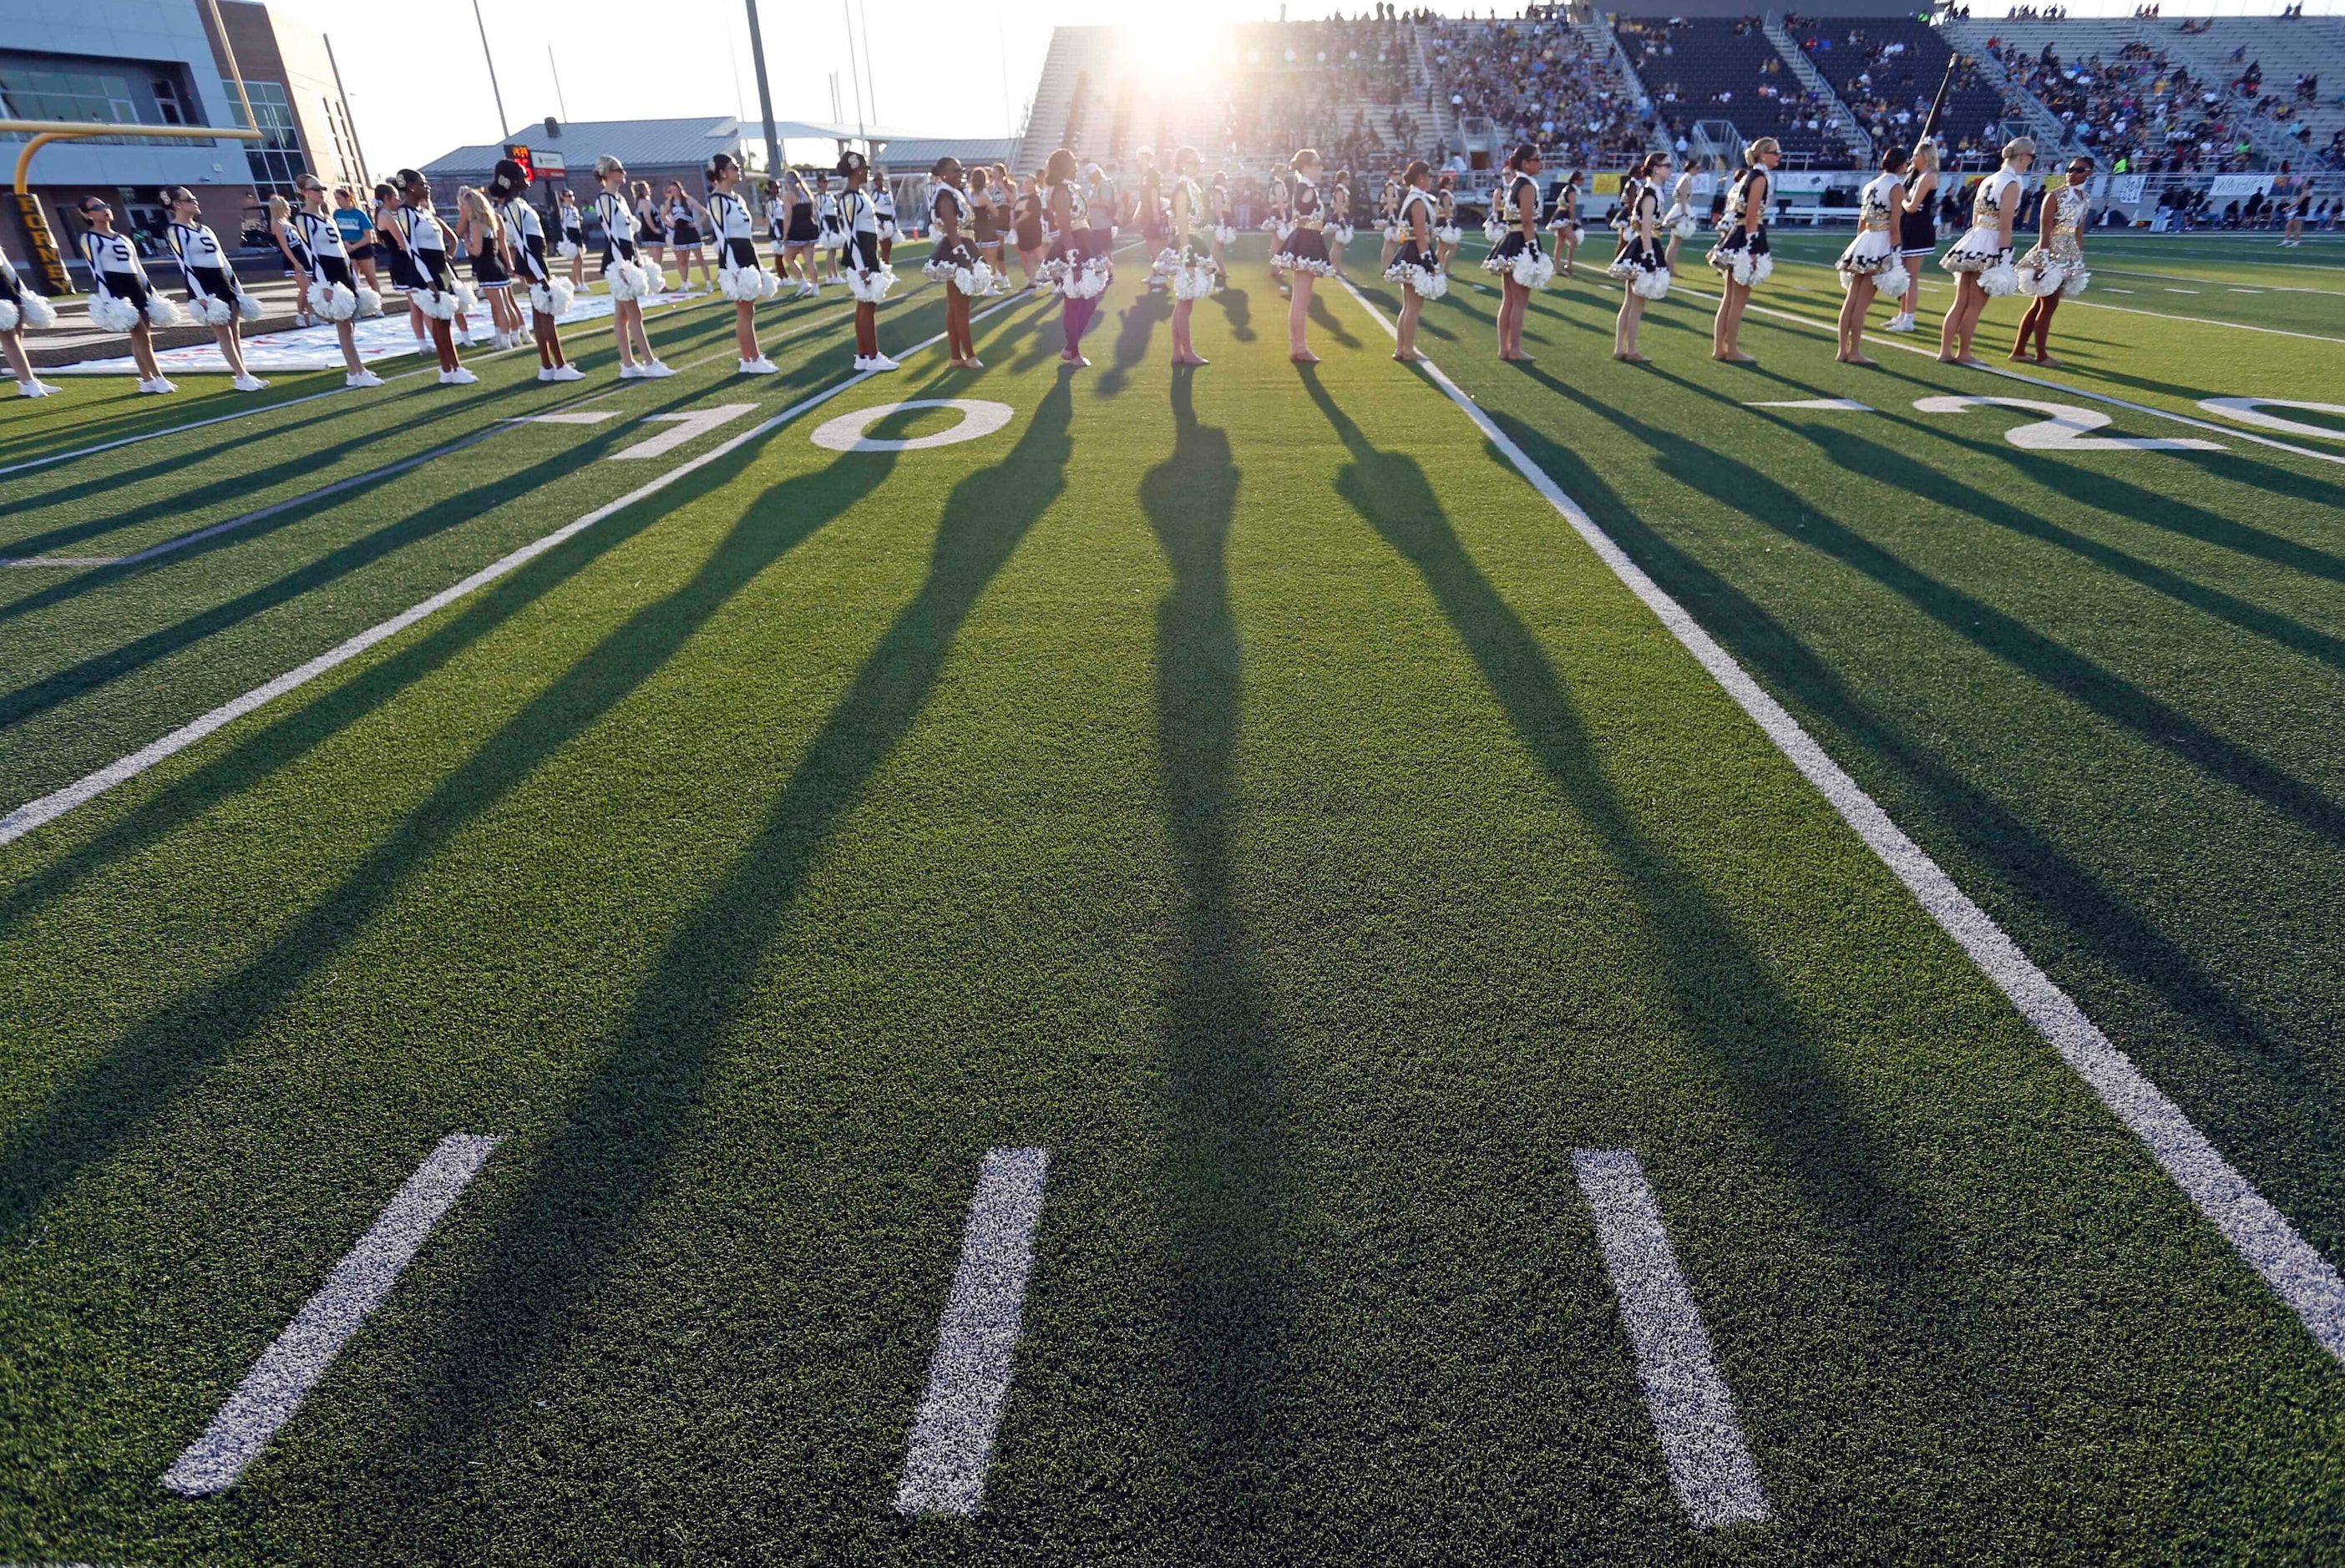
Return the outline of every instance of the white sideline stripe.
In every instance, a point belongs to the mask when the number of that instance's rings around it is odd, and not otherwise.
[[[2152,317],[2160,319],[2220,327],[2262,334],[2329,343],[2345,343],[2345,338],[2272,328],[2212,318],[2176,317],[2170,313],[2147,310],[2139,308],[2112,306],[2079,298],[2064,300],[2064,304],[2087,309]],[[2195,293],[2198,291],[2168,289],[2169,293]]]
[[[347,491],[396,476],[435,459],[477,444],[513,421],[502,421],[398,462],[359,474],[125,555],[113,558],[0,558],[0,568],[132,565],[175,551],[193,544]]]
[[[1853,399],[1838,398],[1755,401],[1743,405],[1749,407],[1816,410],[1835,410],[1875,412],[1875,408]]]
[[[1755,681],[1468,397],[1428,359],[1421,367],[1741,706],[2043,1037],[2124,1124],[2141,1138],[2159,1165],[2334,1358],[2345,1362],[2345,1280],[2086,1015],[1815,741],[1782,705]],[[1375,306],[1346,282],[1348,291],[1388,333],[1394,327]]]
[[[455,1134],[444,1138],[388,1203],[371,1229],[347,1254],[233,1392],[202,1437],[186,1450],[161,1479],[166,1489],[186,1497],[208,1497],[231,1487],[297,1410],[351,1336],[387,1296],[432,1229],[484,1164],[499,1140],[493,1137]]]
[[[986,1152],[969,1209],[960,1259],[941,1319],[928,1383],[910,1432],[906,1465],[893,1506],[898,1514],[974,1516],[981,1505],[990,1460],[1010,1381],[1048,1168],[1047,1149],[999,1148]]]
[[[200,741],[229,723],[303,685],[389,638],[498,580],[595,524],[862,383],[878,372],[858,371],[568,524],[519,548],[404,612],[360,632],[313,659],[215,708],[142,748],[73,783],[0,816],[0,846],[14,842]],[[1024,301],[1021,294],[971,316],[972,323]],[[906,354],[920,352],[946,340],[941,332],[905,350]]]
[[[527,417],[527,422],[563,425],[575,425],[589,426],[622,417],[617,410],[545,413]]]
[[[1579,1186],[1590,1209],[1672,1487],[1694,1526],[1704,1529],[1767,1520],[1771,1511],[1727,1388],[1716,1367],[1702,1317],[1671,1248],[1654,1193],[1632,1151],[1577,1149],[1572,1156]]]
[[[2055,390],[2331,463],[2345,463],[2345,455],[2305,448],[2230,425],[2218,424],[2107,394],[2075,387],[1984,362],[1974,367],[1958,367]],[[1794,312],[1751,305],[1745,309],[1809,328],[1819,332],[1836,330],[1833,324]],[[1896,337],[1869,329],[1864,337],[1873,342],[1937,361],[1934,349],[1902,341]],[[1690,287],[1677,289],[1679,294],[1714,300],[1720,296]]]
[[[241,419],[260,416],[360,389],[336,388],[133,436],[0,467],[0,477],[193,430]],[[471,357],[483,359],[535,349],[533,341],[507,349],[482,349]],[[386,384],[436,372],[436,364],[382,378]],[[659,317],[694,308],[704,300],[655,311]]]

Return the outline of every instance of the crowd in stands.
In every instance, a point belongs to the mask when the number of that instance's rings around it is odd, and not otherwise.
[[[1682,154],[1688,127],[1700,119],[1731,120],[1746,137],[1770,134],[1782,140],[1786,155],[1834,157],[1842,152],[1841,117],[1829,97],[1809,90],[1763,40],[1763,25],[1757,17],[1743,17],[1720,36],[1698,35],[1698,25],[1681,17],[1663,19],[1619,18],[1615,32],[1652,99],[1654,114]],[[1756,66],[1725,66],[1719,51],[1729,40],[1747,40],[1763,46],[1743,53],[1757,55]],[[1688,51],[1687,60],[1679,58],[1681,46]]]
[[[1430,75],[1428,91],[1459,118],[1487,117],[1506,140],[1536,140],[1550,149],[1550,157],[1564,164],[1622,161],[1649,144],[1649,117],[1555,7],[1539,7],[1537,15],[1518,25],[1443,18],[1427,29],[1425,39]]]
[[[2237,114],[2252,103],[2170,61],[2164,52],[2137,42],[2127,45],[2111,58],[2095,55],[2076,63],[2065,62],[2048,43],[2036,56],[2007,47],[1996,37],[1987,46],[2020,84],[2044,102],[2115,173],[2213,173],[2245,169],[2252,160],[2252,145],[2240,131]],[[2240,79],[2260,81],[2260,69],[2252,66]]]
[[[1937,129],[1953,167],[1991,167],[2011,128],[2001,96],[1969,60],[1959,63],[1949,82],[1945,69],[1954,57],[1931,28],[1921,23],[1805,18],[1789,13],[1783,26],[1822,74],[1833,84],[1856,122],[1880,146],[1910,146],[1918,138],[1942,84],[1948,89]]]

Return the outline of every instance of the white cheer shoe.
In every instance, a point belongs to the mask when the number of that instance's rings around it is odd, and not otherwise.
[[[738,373],[743,375],[762,376],[777,374],[778,369],[768,358],[762,356],[756,359],[743,359],[738,362]]]

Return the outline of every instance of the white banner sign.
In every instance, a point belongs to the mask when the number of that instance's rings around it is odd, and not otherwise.
[[[2272,177],[2268,175],[2235,174],[2215,176],[2211,181],[2208,194],[2210,199],[2218,202],[2267,193],[2271,187]]]

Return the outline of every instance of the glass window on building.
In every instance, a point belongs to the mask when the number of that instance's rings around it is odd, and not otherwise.
[[[297,201],[293,180],[310,171],[299,144],[292,106],[283,84],[248,79],[244,85],[262,139],[247,147],[247,157],[256,193],[264,204],[269,195],[281,195]],[[235,82],[223,80],[220,88],[223,101],[229,106],[239,125],[244,120]]]
[[[187,124],[177,82],[148,67],[136,76],[96,68],[69,68],[39,64],[31,56],[0,55],[0,118],[141,125]],[[87,138],[104,145],[199,145],[178,138],[129,138],[107,137]],[[24,133],[0,133],[0,141],[23,141]]]

